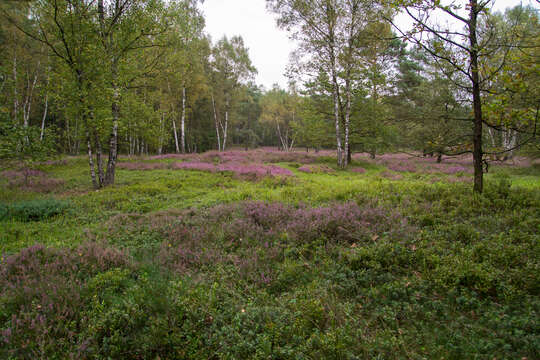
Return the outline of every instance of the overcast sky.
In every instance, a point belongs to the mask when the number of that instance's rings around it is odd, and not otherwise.
[[[289,55],[295,46],[288,38],[287,33],[277,28],[274,15],[266,11],[265,0],[205,0],[202,7],[206,20],[206,30],[211,36],[214,42],[224,35],[231,37],[235,35],[241,35],[249,49],[250,57],[258,72],[256,83],[264,85],[268,90],[275,82],[285,88],[287,84],[287,80],[283,75],[289,60]],[[514,6],[520,3],[527,4],[537,4],[535,0],[496,0],[495,5],[495,10],[503,10],[507,7]]]

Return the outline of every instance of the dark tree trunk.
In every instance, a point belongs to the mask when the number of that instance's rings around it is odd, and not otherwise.
[[[478,10],[478,5],[477,0],[471,0],[470,20],[469,29],[471,52],[470,50],[472,80],[473,86],[473,105],[474,115],[473,138],[473,152],[474,174],[474,192],[481,193],[483,192],[483,168],[482,129],[482,110],[479,73],[478,60],[477,24]]]
[[[102,156],[102,148],[101,143],[96,131],[94,130],[95,131],[94,135],[96,148],[96,158],[98,173],[98,182],[99,188],[103,187],[105,179],[104,175],[103,160],[101,154]]]
[[[113,98],[111,108],[113,119],[112,129],[109,142],[109,157],[107,165],[107,171],[105,176],[104,185],[112,185],[115,181],[115,170],[118,152],[118,126],[120,110],[120,96],[118,84],[118,68],[116,60],[113,60],[112,71]]]

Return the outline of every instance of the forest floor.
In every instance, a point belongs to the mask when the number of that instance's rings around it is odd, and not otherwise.
[[[11,164],[0,169],[0,358],[225,359],[539,359],[540,351],[540,166],[525,159],[490,166],[483,195],[472,194],[472,170],[470,158],[446,158],[439,164],[436,159],[394,153],[371,159],[365,154],[356,154],[348,170],[337,170],[332,151],[281,153],[270,149],[217,153],[120,158],[115,186],[92,191],[86,158],[70,157],[22,168]]]

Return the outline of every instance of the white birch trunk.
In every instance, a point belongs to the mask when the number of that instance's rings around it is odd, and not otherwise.
[[[227,136],[228,128],[228,108],[225,113],[225,124],[223,132],[223,141],[222,150],[225,151],[226,149]]]
[[[42,141],[44,136],[45,123],[47,115],[48,109],[48,89],[50,81],[50,66],[48,66],[47,69],[47,77],[45,95],[45,106],[43,115],[42,119],[40,137],[40,141]]]
[[[36,71],[34,78],[31,84],[30,85],[29,74],[27,74],[27,92],[25,100],[23,107],[23,117],[24,127],[28,127],[29,125],[29,121],[30,115],[33,96],[33,92],[36,85],[38,76]],[[37,66],[39,67],[39,62]]]
[[[42,141],[44,136],[45,122],[47,116],[48,106],[48,92],[45,97],[45,107],[42,119],[40,137],[40,141]]]
[[[186,104],[186,89],[184,85],[182,93],[182,107],[181,128],[181,147],[182,153],[186,153],[185,142],[185,124]]]
[[[493,149],[494,148],[496,147],[496,143],[495,138],[493,132],[494,130],[492,128],[488,128],[488,134],[489,134]]]
[[[180,153],[180,150],[178,136],[176,125],[176,123],[174,115],[173,115],[172,119],[173,129],[174,134],[175,142],[176,153]],[[170,83],[168,79],[167,80],[167,85],[169,92],[170,95],[172,95],[172,92],[170,87]],[[174,114],[174,111],[171,111],[172,114]]]
[[[343,150],[342,149],[341,136],[339,120],[339,113],[338,90],[338,86],[337,79],[335,73],[335,69],[333,69],[334,74],[332,75],[333,79],[333,91],[334,111],[335,129],[336,133],[336,137],[337,157],[338,166],[342,167],[343,165],[342,154]]]
[[[174,115],[172,119],[172,120],[174,136],[175,139],[176,153],[180,153],[179,143],[177,131],[176,124],[176,120],[175,122]]]
[[[343,157],[344,167],[348,166],[349,155],[350,157],[349,150],[349,131],[350,123],[351,101],[351,86],[350,81],[351,83],[350,77],[349,79],[350,74],[348,74],[348,78],[346,80],[346,102],[344,132],[344,159]]]
[[[87,139],[87,147],[89,163],[91,176],[92,181],[94,189],[99,189],[99,187],[96,176],[92,150],[91,141],[90,135],[88,129],[86,133]]]
[[[217,139],[218,147],[218,151],[221,151],[221,143],[219,127],[217,114],[214,96],[212,93],[212,101],[214,117],[216,130]]]

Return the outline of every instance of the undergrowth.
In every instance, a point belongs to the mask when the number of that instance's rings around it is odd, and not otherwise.
[[[6,214],[0,224],[0,358],[247,359],[378,359],[397,358],[426,359],[531,359],[540,358],[540,262],[540,188],[536,170],[496,166],[488,176],[484,195],[472,195],[470,183],[452,180],[470,175],[424,172],[405,165],[393,171],[382,164],[357,161],[350,171],[338,170],[325,158],[303,164],[290,155],[283,162],[274,154],[271,163],[291,171],[294,176],[245,179],[230,174],[170,169],[168,164],[178,158],[152,159],[167,166],[126,166],[118,172],[118,185],[96,192],[89,189],[85,164],[78,160],[46,165],[40,170],[65,181],[55,191],[56,201],[40,192],[7,190],[1,197],[9,209],[25,209],[20,217]],[[219,156],[211,155],[212,161],[221,161]]]

